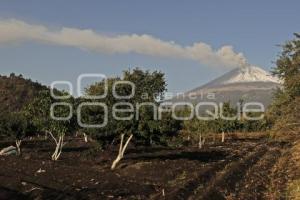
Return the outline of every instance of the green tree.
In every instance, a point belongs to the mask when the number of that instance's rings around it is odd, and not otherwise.
[[[134,136],[136,140],[144,142],[144,144],[151,144],[153,140],[156,140],[158,135],[162,129],[158,128],[160,123],[155,116],[159,102],[158,100],[163,97],[163,94],[166,90],[166,84],[163,73],[156,71],[152,72],[143,70],[136,68],[136,69],[124,71],[122,78],[109,78],[107,81],[108,92],[106,98],[89,101],[92,102],[104,103],[108,109],[108,116],[107,125],[101,128],[90,128],[85,130],[99,139],[104,137],[110,141],[115,141],[121,134],[121,136],[119,153],[111,168],[114,169],[119,161],[123,158],[125,150],[130,141]],[[103,121],[104,109],[98,106],[89,106],[82,109],[82,121],[89,124],[95,124]],[[86,89],[86,95],[103,95],[105,82],[101,81],[92,85]],[[121,84],[115,85],[119,81],[128,81],[134,84],[135,92],[131,98],[123,99],[118,99],[113,96],[113,90],[114,84],[117,94],[121,96],[129,96],[132,92],[132,86],[128,84]],[[127,109],[128,112],[118,112],[117,114],[112,111],[117,109]],[[119,120],[114,117],[114,114],[121,118],[128,117],[128,120]],[[124,146],[123,144],[125,136],[129,136]]]
[[[2,116],[0,119],[0,130],[2,135],[6,137],[13,138],[15,139],[16,146],[18,155],[22,154],[21,153],[21,147],[20,149],[21,143],[26,134],[27,130],[27,120],[22,112],[13,112],[11,113],[7,113],[4,115],[0,115]]]
[[[281,54],[276,62],[276,66],[273,71],[274,75],[278,76],[282,80],[283,84],[283,88],[279,89],[275,95],[275,97],[270,109],[269,115],[274,122],[275,123],[274,130],[286,129],[287,128],[291,130],[295,128],[299,127],[300,108],[299,104],[300,100],[300,35],[295,33],[295,39],[292,40],[283,45]]]
[[[231,132],[237,131],[239,127],[238,126],[238,121],[237,114],[238,116],[237,109],[232,107],[231,108],[230,102],[226,102],[221,105],[223,106],[219,106],[219,113],[217,119],[214,120],[215,131],[218,133],[222,133],[222,142],[226,141],[225,140],[225,134]]]
[[[64,144],[64,138],[66,133],[70,133],[73,131],[74,119],[64,120],[60,120],[52,118],[50,110],[52,105],[55,103],[68,103],[73,106],[73,99],[71,98],[67,100],[56,100],[51,97],[49,90],[45,90],[40,92],[33,100],[30,104],[28,104],[24,110],[26,116],[32,123],[38,132],[48,134],[52,137],[56,145],[55,151],[52,156],[52,160],[58,160],[61,154]],[[64,105],[57,105],[53,110],[53,116],[63,118],[68,116],[70,112],[69,107]]]
[[[189,135],[188,137],[193,139],[194,140],[198,140],[198,148],[201,149],[205,142],[205,138],[207,134],[211,131],[211,129],[209,125],[209,121],[200,119],[195,115],[192,119],[186,120],[183,121],[183,130],[187,131]],[[180,116],[185,117],[190,115],[191,113],[191,109],[189,108],[183,108],[183,110],[179,111]]]

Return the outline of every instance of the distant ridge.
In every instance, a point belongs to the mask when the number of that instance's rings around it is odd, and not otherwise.
[[[0,75],[0,113],[8,112],[12,112],[19,111],[25,105],[32,101],[35,96],[42,90],[46,90],[49,89],[49,88],[40,84],[41,83],[34,82],[29,79],[25,79],[22,75],[16,75],[12,73],[10,76],[4,76]]]

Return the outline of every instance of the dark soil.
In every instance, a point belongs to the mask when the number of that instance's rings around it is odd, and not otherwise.
[[[55,147],[51,140],[40,140],[24,141],[22,145],[22,156],[14,156],[0,157],[0,199],[106,199],[244,199],[266,199],[268,195],[272,168],[285,150],[290,147],[289,143],[275,142],[260,135],[256,138],[240,137],[229,138],[225,143],[209,144],[205,145],[203,149],[199,149],[191,147],[179,148],[154,147],[150,148],[140,147],[130,147],[126,153],[125,157],[114,171],[110,171],[110,166],[117,153],[117,147],[103,151],[92,151],[93,142],[85,143],[82,138],[70,138],[59,161],[50,161],[51,155]],[[0,148],[14,143],[1,141]]]

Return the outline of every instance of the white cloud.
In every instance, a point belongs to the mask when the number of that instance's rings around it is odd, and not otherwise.
[[[234,52],[233,47],[228,45],[227,45],[215,50],[208,44],[201,42],[195,43],[190,46],[182,46],[174,42],[161,40],[150,35],[137,35],[135,34],[129,35],[109,36],[97,33],[92,30],[84,29],[68,28],[64,27],[58,30],[51,30],[45,26],[26,23],[26,22],[14,19],[7,19],[3,20],[0,20],[0,44],[27,41],[33,41],[43,43],[74,47],[97,52],[111,54],[119,53],[121,54],[133,52],[139,54],[154,56],[174,58],[179,58],[197,61],[200,63],[212,66],[232,67],[243,66],[247,64],[246,59],[243,54]]]

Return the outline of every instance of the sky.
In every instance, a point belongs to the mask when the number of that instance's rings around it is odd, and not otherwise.
[[[293,32],[300,32],[300,1],[293,0],[281,1],[254,0],[250,1],[227,0],[223,1],[192,1],[157,0],[147,1],[137,0],[117,1],[113,0],[105,1],[88,0],[84,1],[74,0],[61,1],[57,0],[46,1],[34,0],[21,1],[11,0],[2,0],[0,4],[0,74],[8,75],[12,72],[42,83],[49,85],[54,81],[63,80],[72,82],[75,91],[77,77],[83,73],[100,73],[109,76],[120,76],[123,70],[138,67],[151,70],[159,70],[165,73],[169,92],[179,92],[189,90],[199,86],[211,80],[236,67],[244,65],[256,65],[268,71],[274,66],[274,62],[280,51],[279,45],[293,38]]]

